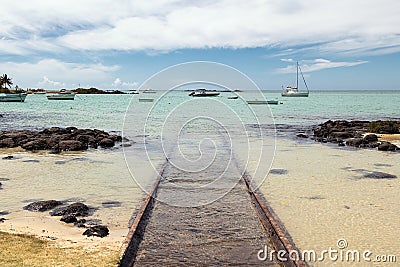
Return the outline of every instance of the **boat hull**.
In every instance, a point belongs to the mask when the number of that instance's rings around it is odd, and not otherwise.
[[[4,95],[0,95],[0,102],[24,102],[26,98],[27,94],[2,94]]]
[[[196,94],[191,96],[196,97],[215,97],[219,95],[219,93],[211,94],[207,94],[209,93],[205,94]]]
[[[284,97],[308,97],[309,95],[309,93],[307,92],[299,92],[295,93],[282,93],[281,96]]]
[[[50,100],[74,100],[75,96],[75,94],[55,94],[53,95],[47,95],[47,99]]]
[[[139,98],[139,102],[153,102],[154,100],[155,99],[149,98]]]
[[[246,102],[249,104],[258,105],[266,105],[264,104],[273,105],[278,105],[279,103],[279,101],[275,100],[264,100],[266,101],[262,100],[258,101],[259,100],[251,100]]]

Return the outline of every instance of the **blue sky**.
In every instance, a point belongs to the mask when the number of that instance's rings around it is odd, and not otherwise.
[[[36,0],[26,2],[3,0],[0,21],[0,72],[11,76],[15,84],[23,87],[52,89],[82,87],[95,87],[107,89],[134,89],[155,73],[172,65],[190,61],[212,61],[229,65],[248,75],[261,89],[276,89],[294,82],[295,61],[299,60],[311,90],[378,89],[400,89],[398,74],[400,59],[400,0],[339,0],[335,1],[317,0],[218,0],[214,1],[160,0],[135,1],[123,0],[60,0],[56,1]]]

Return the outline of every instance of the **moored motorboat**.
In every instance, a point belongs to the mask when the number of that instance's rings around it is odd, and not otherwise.
[[[2,93],[4,94],[0,94],[0,102],[24,102],[27,95],[26,93]]]
[[[248,104],[259,105],[264,105],[266,104],[271,105],[275,105],[282,104],[284,103],[277,101],[279,100],[248,100],[247,102]]]
[[[155,100],[152,98],[139,98],[139,102],[152,102]]]
[[[198,89],[194,91],[189,94],[189,96],[196,97],[212,97],[217,96],[221,93],[214,91],[209,91],[205,89]]]
[[[48,100],[74,100],[75,96],[75,93],[68,91],[64,89],[63,88],[60,92],[52,94],[48,94],[47,97]]]

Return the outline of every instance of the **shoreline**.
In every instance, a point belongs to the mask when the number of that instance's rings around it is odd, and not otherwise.
[[[132,214],[142,199],[144,193],[136,187],[136,197],[129,207],[125,206],[117,216],[113,210],[102,209],[99,203],[110,200],[119,193],[110,193],[95,205],[93,198],[86,201],[91,205],[100,207],[93,218],[107,221],[119,216],[124,212],[125,219],[120,218],[110,225],[110,235],[103,238],[82,236],[82,229],[60,222],[58,217],[49,217],[48,212],[42,213],[36,213],[24,211],[20,208],[13,210],[8,214],[0,216],[7,218],[0,226],[0,231],[16,234],[29,234],[48,241],[60,248],[83,249],[89,251],[98,251],[102,249],[119,252],[129,230],[128,223]],[[12,160],[3,160],[9,165],[9,169],[21,168],[23,164],[27,164],[41,171],[51,172],[57,170],[54,177],[68,177],[67,172],[82,174],[82,172],[94,171],[92,175],[111,171],[103,164],[110,165],[123,159],[121,151],[109,150],[91,150],[83,152],[63,152],[59,154],[51,154],[45,151],[31,152],[18,148],[0,149],[0,155],[14,153],[18,156]],[[264,189],[263,193],[285,225],[292,235],[293,227],[292,219],[284,209],[288,204],[293,205],[293,203],[281,199],[286,197],[273,191],[272,198],[269,191]],[[319,147],[324,144],[306,139],[296,137],[294,133],[294,136],[278,137],[278,142],[286,146],[288,150],[292,149],[296,152],[299,147],[311,147],[315,149],[321,149],[330,155],[336,153],[337,149],[328,151],[333,146],[325,146],[328,150]],[[34,191],[42,187],[38,186],[28,187],[32,189],[31,195],[25,196],[21,193],[15,194],[19,201],[29,199],[67,199],[67,197],[44,196],[49,192],[43,194]],[[3,169],[0,173],[0,177],[11,179],[3,182],[3,188],[0,192],[0,196],[12,188],[12,183],[17,180],[12,176],[13,172],[6,174]],[[70,188],[71,184],[67,183],[58,187],[58,193],[65,194],[66,189],[74,192],[73,197],[83,197],[90,192],[81,191]],[[116,168],[121,172],[120,178],[129,176],[124,161],[123,164],[117,164]],[[32,177],[30,171],[19,174],[18,185],[26,181],[26,177]],[[263,188],[272,181],[268,178],[274,179],[283,175],[270,172]],[[382,134],[382,140],[391,139],[399,140],[400,135]],[[294,166],[300,174],[311,162],[304,159],[305,166]],[[349,149],[341,149],[338,154],[357,160],[348,153]],[[301,249],[308,248],[301,242],[297,243],[299,237],[296,233],[293,240]],[[273,165],[273,169],[279,168],[288,169],[282,162]],[[29,203],[13,202],[19,208]],[[315,194],[306,197],[317,199],[322,196]],[[383,165],[391,160],[386,157],[386,161],[377,162]],[[384,158],[379,152],[375,158]],[[281,184],[278,183],[272,187],[280,188]],[[323,201],[328,209],[331,204]],[[79,185],[84,188],[91,183]],[[292,170],[290,170],[288,178],[292,177]],[[121,187],[133,186],[129,183]],[[318,173],[325,170],[312,170]],[[370,150],[359,150],[361,154],[366,154],[362,151]],[[55,162],[65,162],[61,165]],[[103,190],[101,186],[96,190]],[[4,208],[0,206],[0,213]],[[94,170],[99,167],[102,170]],[[292,140],[287,141],[287,137]],[[308,209],[303,207],[303,211]],[[89,174],[86,179],[90,178]],[[39,179],[39,183],[43,182]],[[334,168],[332,170],[339,170]]]
[[[0,156],[14,155],[13,160],[1,160],[4,166],[0,171],[0,175],[2,186],[0,193],[1,202],[0,211],[0,218],[5,218],[4,222],[0,222],[0,231],[12,234],[27,234],[49,242],[55,247],[63,249],[83,250],[90,253],[102,250],[113,252],[119,255],[121,246],[128,232],[129,221],[138,204],[143,196],[142,190],[134,185],[126,168],[122,150],[96,150],[63,152],[59,154],[52,154],[47,151],[32,152],[23,150],[19,148],[0,149]],[[48,212],[35,212],[23,210],[22,208],[33,201],[54,199],[70,203],[81,201],[96,210],[86,219],[108,227],[110,231],[108,236],[102,237],[88,237],[81,234],[86,230],[60,221],[60,216],[50,216]],[[112,177],[100,176],[105,173],[113,173]]]

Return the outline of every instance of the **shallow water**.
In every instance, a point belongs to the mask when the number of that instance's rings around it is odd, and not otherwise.
[[[142,197],[142,193],[130,176],[125,163],[122,151],[107,152],[103,151],[93,151],[78,153],[68,153],[60,155],[19,152],[14,154],[15,160],[1,160],[0,177],[5,177],[10,180],[3,182],[3,189],[0,195],[1,210],[6,210],[11,213],[6,218],[16,218],[28,212],[22,211],[22,207],[33,201],[53,199],[61,201],[75,202],[80,201],[96,209],[92,218],[100,219],[105,224],[113,228],[127,228],[128,222],[136,205]],[[120,205],[104,208],[103,202],[118,201]],[[4,149],[0,156],[6,155]]]
[[[329,248],[338,249],[337,244],[338,239],[345,239],[349,246],[343,251],[354,250],[369,250],[373,253],[371,258],[378,255],[400,255],[400,242],[397,238],[400,234],[400,220],[398,213],[400,198],[400,153],[390,153],[359,149],[355,150],[341,149],[331,146],[318,144],[307,144],[284,140],[279,140],[277,146],[277,151],[273,168],[286,170],[287,174],[270,173],[262,186],[261,190],[292,236],[294,241],[300,250],[314,250],[318,252]],[[332,265],[343,266],[376,266],[363,260],[359,263],[324,260],[324,262],[309,262],[311,266],[328,266]],[[363,175],[375,172],[381,172],[396,175],[397,179],[377,179],[367,178]]]
[[[213,100],[196,100],[187,96],[188,92],[173,92],[152,103],[140,103],[138,99],[141,95],[77,95],[75,101],[47,101],[43,95],[29,95],[24,103],[0,103],[0,130],[13,129],[41,129],[52,126],[74,126],[82,128],[97,128],[109,131],[122,132],[130,139],[132,146],[111,151],[99,150],[58,155],[9,151],[0,150],[0,156],[15,155],[15,160],[0,160],[0,178],[4,178],[0,192],[0,212],[11,212],[3,217],[10,219],[7,224],[26,219],[31,214],[21,209],[27,202],[40,199],[80,200],[98,209],[92,217],[110,226],[111,230],[126,232],[129,219],[157,175],[160,167],[172,150],[179,148],[184,162],[183,167],[208,166],[212,157],[201,157],[213,154],[220,148],[231,146],[233,154],[249,171],[278,215],[284,223],[299,248],[320,250],[335,246],[338,238],[346,238],[350,248],[359,249],[367,248],[376,253],[396,254],[400,256],[398,236],[399,219],[396,212],[400,204],[399,171],[399,154],[386,153],[368,150],[338,149],[334,146],[317,144],[308,140],[294,141],[296,132],[329,119],[369,119],[400,118],[400,92],[312,92],[309,98],[282,98],[275,92],[263,93],[269,99],[275,98],[284,101],[282,105],[270,106],[273,116],[266,106],[247,106],[243,99],[252,100],[259,99],[260,95],[254,92],[242,92],[237,100],[226,99],[233,93],[223,93]],[[363,178],[359,169],[385,172],[399,176],[397,180]],[[273,121],[277,124],[277,143],[275,144]],[[270,167],[280,170],[272,173],[265,179]],[[145,97],[160,97],[163,93],[158,92]],[[124,124],[125,113],[131,100],[131,105]],[[330,262],[311,265],[324,266],[334,264]],[[203,119],[189,120],[199,115],[203,114]],[[107,206],[106,202],[116,202],[121,204]],[[276,159],[271,167],[276,145]]]
[[[192,167],[198,167],[188,164],[183,168],[176,167],[177,161],[171,156],[171,163],[166,166],[157,194],[157,201],[153,210],[137,255],[135,266],[152,266],[156,265],[175,266],[184,266],[191,265],[202,266],[233,265],[237,266],[258,265],[262,264],[257,257],[257,252],[270,242],[252,206],[244,183],[240,180],[240,172],[233,162],[227,164],[231,157],[231,150],[227,147],[218,154],[212,164],[202,171],[193,171]],[[270,261],[265,261],[262,266],[280,266]]]

